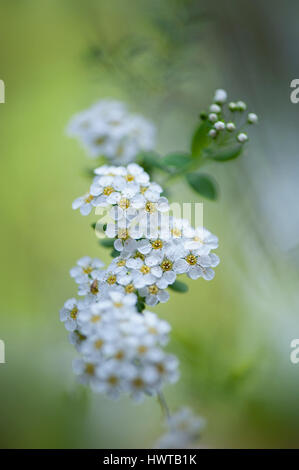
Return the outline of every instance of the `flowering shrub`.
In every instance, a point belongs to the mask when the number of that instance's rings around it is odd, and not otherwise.
[[[153,172],[160,178],[167,174],[167,179],[182,178],[198,193],[211,199],[217,197],[217,186],[212,178],[197,170],[208,161],[226,161],[239,156],[248,138],[243,125],[255,123],[258,117],[250,112],[244,122],[245,103],[240,101],[226,106],[227,96],[225,90],[217,90],[209,112],[201,114],[201,121],[193,136],[190,151],[182,154],[175,153],[162,157],[153,152],[155,128],[142,117],[130,114],[122,103],[105,100],[72,118],[68,132],[79,139],[92,157],[105,157],[107,163],[95,168],[93,180],[87,192],[73,201],[73,209],[79,209],[84,217],[92,212],[109,215],[109,223],[94,225],[96,231],[107,238],[101,238],[101,244],[112,249],[112,261],[106,268],[100,259],[81,258],[70,272],[78,288],[79,300],[73,298],[66,301],[60,313],[61,320],[70,334],[70,341],[81,356],[74,361],[73,368],[80,382],[90,386],[93,391],[105,394],[113,399],[128,393],[134,400],[141,401],[145,395],[157,396],[167,416],[168,432],[156,446],[189,446],[197,437],[203,422],[192,416],[190,410],[184,409],[170,417],[162,391],[164,383],[174,383],[179,377],[177,358],[164,350],[171,328],[169,324],[144,308],[169,301],[169,289],[184,293],[189,289],[180,279],[184,275],[194,280],[200,278],[211,280],[220,258],[212,251],[218,247],[218,238],[202,226],[193,228],[189,220],[173,217],[168,200],[163,194],[163,185],[151,179]]]

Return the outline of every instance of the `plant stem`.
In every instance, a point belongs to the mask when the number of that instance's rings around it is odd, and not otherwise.
[[[169,409],[167,404],[163,393],[162,392],[158,392],[157,397],[159,403],[161,407],[162,413],[166,416],[167,420],[170,418],[170,414]]]

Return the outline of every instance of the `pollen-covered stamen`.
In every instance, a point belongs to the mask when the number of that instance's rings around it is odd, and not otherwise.
[[[91,321],[92,323],[96,323],[100,321],[101,320],[101,316],[99,315],[94,315],[93,317],[92,315]]]
[[[144,265],[140,268],[140,272],[143,274],[148,274],[150,271],[150,267],[146,265]]]
[[[94,345],[96,349],[101,349],[104,343],[103,340],[99,339],[100,340],[96,340],[94,344]]]
[[[153,249],[158,250],[156,249],[161,249],[163,247],[163,243],[162,240],[158,239],[157,239],[151,242],[151,244]]]
[[[98,281],[95,279],[92,283],[90,287],[90,292],[94,295],[95,295],[99,292],[98,285]]]
[[[125,198],[123,198],[118,202],[118,206],[122,209],[125,210],[129,208],[130,207],[130,203],[129,199]]]
[[[150,213],[154,213],[156,211],[156,207],[155,203],[149,202],[149,201],[145,204],[145,208],[146,212]]]
[[[128,284],[125,288],[125,292],[128,293],[133,293],[135,292],[135,288],[133,284],[131,283],[132,284]]]
[[[125,260],[121,260],[117,262],[117,266],[120,267],[121,267],[125,266],[126,262]]]
[[[135,378],[132,382],[133,386],[137,388],[142,388],[144,385],[144,381],[139,377]]]
[[[108,186],[103,189],[103,194],[107,196],[108,196],[112,193],[114,192],[114,188],[112,186]]]
[[[93,271],[93,268],[91,266],[87,266],[89,267],[83,268],[83,272],[88,275]]]
[[[148,288],[150,294],[155,295],[158,293],[159,289],[156,285],[150,285]]]
[[[134,181],[135,177],[133,176],[135,175],[129,174],[126,176],[126,180],[129,182]]]
[[[85,367],[85,372],[89,375],[94,375],[95,369],[94,364],[90,363],[87,363]]]
[[[85,203],[90,203],[94,198],[94,196],[92,195],[88,195],[85,199]]]
[[[168,259],[164,259],[164,261],[160,264],[162,265],[160,265],[163,271],[168,271],[172,269],[173,263]]]
[[[78,312],[78,308],[75,306],[70,312],[70,317],[75,320],[77,317]]]
[[[124,240],[128,239],[129,235],[128,230],[123,228],[122,228],[118,230],[118,238]]]
[[[116,276],[114,275],[110,275],[107,280],[107,283],[111,285],[115,284],[116,282]]]
[[[190,254],[186,257],[186,261],[191,265],[196,265],[197,261],[197,257],[195,255],[191,254]]]

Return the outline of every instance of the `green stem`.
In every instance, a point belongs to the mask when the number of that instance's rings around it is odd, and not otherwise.
[[[166,416],[167,420],[170,419],[170,414],[169,409],[167,404],[163,393],[162,392],[158,392],[157,397],[159,404],[160,404],[163,415]]]

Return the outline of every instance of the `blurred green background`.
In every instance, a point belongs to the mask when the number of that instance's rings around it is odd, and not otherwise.
[[[221,261],[214,282],[192,281],[188,295],[172,294],[170,302],[153,309],[174,326],[169,350],[177,354],[181,362],[181,379],[177,385],[166,387],[165,392],[171,410],[185,403],[209,421],[200,444],[204,447],[297,447],[299,434],[299,367],[290,363],[290,341],[299,336],[298,307],[299,220],[298,209],[298,106],[290,103],[290,81],[298,76],[299,58],[297,51],[299,3],[288,0],[284,2],[236,0],[206,2],[191,0],[42,0],[0,0],[0,77],[6,83],[6,103],[0,105],[1,199],[2,230],[0,338],[5,341],[7,363],[0,365],[0,447],[45,448],[127,448],[150,447],[162,431],[160,408],[154,399],[147,399],[143,405],[133,405],[129,399],[112,402],[100,396],[94,396],[77,384],[70,364],[76,354],[59,319],[58,312],[65,300],[75,294],[75,286],[67,273],[78,258],[87,254],[109,260],[103,248],[99,248],[87,220],[71,210],[71,200],[83,193],[89,183],[83,171],[92,165],[78,144],[65,136],[65,127],[71,115],[105,96],[127,101],[132,109],[152,118],[159,127],[158,151],[186,150],[200,110],[209,104],[215,88],[226,88],[231,99],[243,99],[260,117],[259,128],[253,128],[245,156],[236,161],[210,166],[208,170],[217,178],[221,189],[220,202],[204,202],[204,225],[219,236]],[[175,189],[185,201],[195,200],[196,195],[183,186]]]

